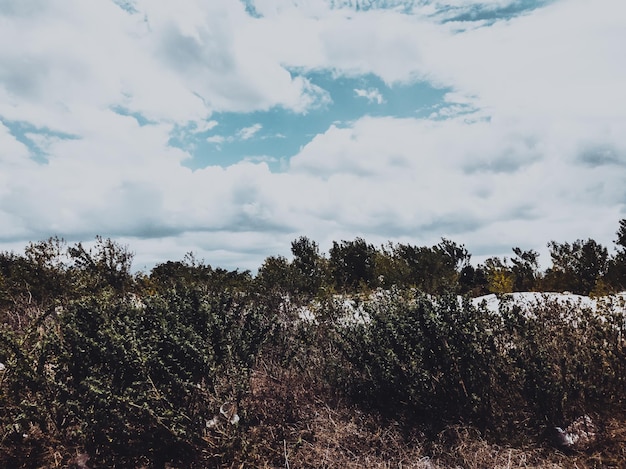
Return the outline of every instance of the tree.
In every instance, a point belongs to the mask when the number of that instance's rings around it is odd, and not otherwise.
[[[486,259],[483,267],[487,278],[489,292],[498,294],[509,293],[513,292],[514,282],[514,275],[510,267],[508,266],[507,259],[502,260],[496,256]]]
[[[29,243],[23,256],[12,253],[0,253],[0,300],[6,300],[10,298],[14,304],[20,297],[29,304],[36,304],[45,309],[54,301],[66,300],[73,295],[73,285],[68,276],[69,262],[65,241],[57,237],[52,237],[47,240]]]
[[[363,286],[371,288],[375,286],[375,266],[376,250],[373,245],[367,244],[364,239],[358,237],[353,241],[348,241],[342,240],[341,243],[333,242],[333,246],[330,250],[330,267],[334,282],[337,288],[341,290],[355,290]]]
[[[432,294],[440,294],[446,291],[457,290],[459,286],[460,273],[469,263],[471,256],[464,247],[444,238],[440,243],[432,247],[418,247],[410,245],[398,244],[395,249],[395,254],[405,265],[408,272],[408,284],[424,292]]]
[[[610,284],[614,289],[621,290],[626,289],[626,218],[619,221],[619,228],[617,232],[617,239],[615,241],[617,252],[615,256],[610,259],[608,268],[607,277]]]
[[[375,277],[379,286],[385,288],[389,288],[393,286],[400,287],[408,287],[409,270],[407,264],[396,255],[396,248],[391,242],[386,245],[381,246],[381,249],[377,251],[375,262]]]
[[[535,287],[538,275],[538,259],[539,255],[535,250],[523,251],[518,247],[514,247],[513,251],[516,257],[511,258],[512,265],[511,269],[514,277],[514,283],[513,287],[514,291],[532,291]]]
[[[484,266],[480,265],[475,268],[470,264],[468,264],[462,268],[459,274],[459,294],[468,294],[473,297],[484,295],[489,293],[488,282]]]
[[[625,252],[626,250],[626,219],[623,219],[619,221],[619,228],[616,234],[617,234],[618,238],[615,242],[618,245],[621,252]]]
[[[94,248],[86,249],[80,242],[67,250],[74,264],[73,271],[79,281],[89,290],[110,287],[117,291],[125,292],[132,282],[131,267],[134,254],[128,248],[108,238],[107,239],[97,236]]]
[[[596,289],[597,282],[606,276],[608,268],[608,250],[593,239],[588,239],[587,241],[577,240],[571,244],[552,241],[548,244],[553,265],[546,273],[546,284],[554,289],[571,291],[578,294],[587,295]]]
[[[322,282],[323,272],[319,250],[317,243],[304,236],[300,237],[291,243],[291,251],[294,258],[291,265],[293,272],[294,287],[299,292],[314,295],[319,289]]]
[[[282,256],[271,256],[266,258],[259,270],[256,279],[257,284],[264,292],[273,291],[277,291],[283,293],[291,291],[293,284],[291,273],[291,269],[288,260]]]
[[[442,241],[433,248],[447,258],[446,266],[454,268],[458,273],[463,267],[468,266],[471,259],[471,255],[465,247],[464,245],[459,245],[453,241],[443,238]]]

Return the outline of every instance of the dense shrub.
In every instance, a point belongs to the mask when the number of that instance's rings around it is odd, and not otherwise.
[[[356,398],[394,417],[400,417],[408,423],[436,424],[454,419],[476,417],[489,407],[493,361],[496,357],[494,340],[491,332],[494,320],[487,312],[473,308],[467,304],[460,304],[456,296],[446,296],[434,300],[420,294],[408,300],[396,293],[364,308],[370,320],[338,328],[338,344],[348,365],[343,379],[351,392]]]
[[[453,422],[471,423],[504,439],[517,438],[526,434],[539,435],[544,428],[561,423],[564,419],[590,411],[599,411],[617,403],[624,394],[624,365],[626,357],[622,333],[624,316],[608,320],[588,310],[579,310],[546,302],[530,313],[505,303],[498,315],[453,296],[432,298],[421,294],[408,298],[396,293],[364,307],[369,320],[338,326],[337,345],[342,352],[343,374],[336,377],[355,401],[367,407],[374,407],[390,418],[402,420],[406,425],[438,431]]]
[[[118,298],[92,297],[71,304],[60,316],[51,318],[48,330],[31,340],[28,333],[18,336],[6,327],[2,332],[1,358],[8,368],[2,387],[3,412],[2,419],[5,428],[20,444],[29,445],[29,429],[35,427],[45,435],[86,449],[94,465],[129,467],[149,463],[158,467],[168,460],[193,460],[197,449],[211,443],[213,436],[207,432],[207,424],[226,402],[236,406],[248,390],[250,372],[271,325],[265,310],[239,295],[172,290],[165,294],[147,299],[143,305]],[[216,444],[224,450],[236,451],[237,441],[234,434],[221,433]]]

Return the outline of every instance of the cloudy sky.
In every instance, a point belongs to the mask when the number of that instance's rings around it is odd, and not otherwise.
[[[477,261],[492,255],[510,255],[512,246],[539,250],[542,267],[549,265],[546,242],[593,238],[611,248],[619,220],[626,217],[626,4],[623,0],[91,0],[0,0],[0,249],[22,251],[26,243],[58,234],[70,242],[91,240],[98,234],[126,243],[136,253],[135,268],[145,270],[162,261],[180,259],[189,251],[214,266],[256,269],[267,255],[289,255],[290,241],[305,234],[327,251],[333,240],[361,238],[378,245],[389,240],[429,246],[446,237],[466,245]]]

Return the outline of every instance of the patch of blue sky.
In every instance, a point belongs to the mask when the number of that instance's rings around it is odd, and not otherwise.
[[[40,164],[48,164],[48,158],[45,150],[46,142],[55,139],[78,139],[79,137],[70,134],[49,130],[51,129],[37,127],[29,123],[22,121],[8,121],[2,120],[1,122],[6,126],[14,137],[28,148],[31,158],[36,162]]]
[[[450,6],[439,10],[434,16],[444,17],[443,22],[473,22],[480,21],[489,24],[503,20],[508,20],[546,6],[557,0],[518,0],[501,6],[485,3],[476,4],[465,7]]]
[[[242,4],[244,5],[245,9],[248,14],[249,15],[253,17],[258,18],[261,16],[256,9],[254,4],[254,0],[241,0]]]
[[[411,12],[415,6],[420,4],[420,1],[410,0],[328,0],[331,8],[351,8],[357,11],[365,11],[377,9],[393,9],[403,11],[407,13]]]
[[[111,110],[120,115],[132,117],[135,119],[140,126],[144,126],[153,123],[143,115],[141,113],[133,112],[122,106],[112,106]]]
[[[425,82],[388,86],[376,76],[371,75],[355,77],[335,76],[329,71],[303,73],[310,81],[328,92],[333,102],[303,114],[298,114],[281,108],[249,113],[216,113],[210,118],[219,124],[205,132],[177,132],[169,143],[190,152],[193,157],[185,162],[186,166],[195,170],[211,165],[228,166],[246,159],[262,159],[267,162],[272,171],[280,171],[288,160],[317,135],[326,131],[331,125],[345,126],[364,116],[407,118],[426,118],[446,104],[443,96],[450,90],[435,88]]]
[[[129,13],[136,13],[137,11],[136,7],[135,6],[135,2],[132,0],[113,0],[114,3]]]

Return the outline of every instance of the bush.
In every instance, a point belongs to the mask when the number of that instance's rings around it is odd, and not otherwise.
[[[67,445],[85,448],[95,465],[132,467],[144,464],[162,466],[165,461],[190,461],[207,445],[219,448],[218,457],[228,457],[228,451],[237,451],[236,427],[212,435],[206,426],[226,402],[235,406],[247,392],[252,367],[271,325],[266,312],[241,295],[172,290],[140,305],[119,298],[91,297],[73,303],[58,317],[53,318],[47,332],[25,346],[27,336],[17,337],[11,330],[3,329],[0,355],[13,370],[2,383],[3,423],[8,428],[20,423],[16,444],[23,445],[30,428],[36,427],[43,432],[42,438],[61,440]]]
[[[576,417],[587,411],[599,411],[618,403],[624,393],[624,376],[625,350],[616,319],[609,321],[590,311],[572,309],[545,302],[530,314],[505,303],[498,315],[451,295],[434,298],[420,294],[407,298],[397,292],[364,307],[370,321],[338,326],[336,339],[343,363],[332,368],[342,370],[336,380],[358,404],[377,409],[388,418],[401,421],[408,427],[418,426],[428,431],[438,431],[453,423],[469,423],[501,439],[517,439],[526,435],[539,436],[546,427],[560,424],[567,418]]]
[[[353,396],[391,416],[400,417],[408,423],[415,422],[437,427],[443,422],[480,416],[489,409],[493,362],[496,356],[492,331],[494,320],[487,312],[459,302],[456,296],[445,296],[434,300],[420,293],[408,300],[397,294],[393,294],[383,300],[365,307],[371,321],[342,327],[338,330],[339,346],[348,365],[344,379]]]

